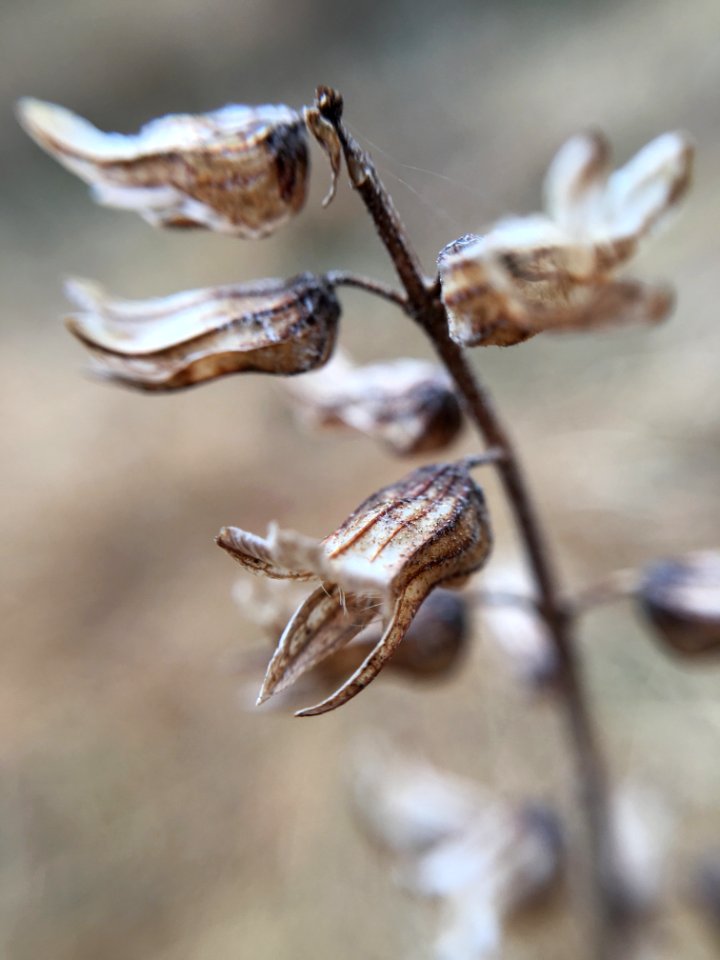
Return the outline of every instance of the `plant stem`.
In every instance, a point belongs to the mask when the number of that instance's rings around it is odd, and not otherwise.
[[[607,781],[604,761],[588,705],[587,695],[579,668],[571,621],[557,585],[555,573],[518,456],[487,391],[477,379],[462,350],[449,336],[446,311],[441,299],[439,282],[428,282],[392,202],[372,162],[342,123],[343,98],[331,88],[319,87],[314,105],[323,119],[335,129],[353,187],[360,194],[407,294],[407,311],[426,333],[464,400],[468,412],[488,446],[499,448],[504,455],[495,462],[507,496],[511,505],[538,593],[538,610],[546,624],[556,650],[558,675],[556,684],[575,761],[579,797],[585,816],[588,839],[588,882],[592,892],[596,960],[608,960],[617,956],[616,889],[613,876],[613,850]]]
[[[373,294],[394,304],[404,311],[408,309],[408,300],[403,294],[382,282],[346,271],[331,271],[324,275],[332,286],[348,286],[364,290]]]

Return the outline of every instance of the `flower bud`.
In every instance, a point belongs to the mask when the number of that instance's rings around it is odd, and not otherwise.
[[[258,372],[287,375],[305,372],[325,364],[335,344],[340,308],[333,290],[321,277],[304,274],[287,281],[274,279],[256,283],[195,290],[143,301],[115,300],[93,285],[76,281],[68,284],[67,294],[83,311],[68,318],[68,327],[89,349],[95,359],[93,372],[143,390],[170,390],[185,387],[233,373]]]
[[[310,426],[328,429],[343,429],[360,433],[378,440],[400,457],[440,451],[453,442],[462,427],[462,415],[459,403],[445,372],[438,366],[424,361],[405,359],[356,367],[340,353],[336,353],[331,362],[318,372],[285,385],[296,401],[295,409],[299,417]]]
[[[655,563],[646,569],[637,592],[641,610],[653,626],[657,635],[667,648],[680,655],[690,657],[718,655],[720,651],[720,551],[705,551]]]
[[[203,115],[169,115],[148,123],[136,134],[105,133],[63,107],[28,98],[18,104],[19,119],[26,132],[47,152],[91,186],[94,198],[103,205],[136,211],[154,226],[199,227],[252,239],[268,236],[302,208],[306,195],[309,160],[305,123],[299,114],[285,105],[242,106],[233,104]]]

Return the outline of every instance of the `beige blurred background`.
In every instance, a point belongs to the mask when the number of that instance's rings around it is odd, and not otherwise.
[[[0,955],[11,960],[198,960],[422,957],[434,919],[393,888],[386,866],[354,828],[346,800],[347,754],[357,734],[383,730],[452,770],[478,777],[501,795],[538,797],[569,808],[569,762],[551,705],[529,701],[488,639],[479,639],[462,675],[436,688],[412,688],[384,678],[338,714],[300,722],[281,712],[251,711],[238,665],[259,637],[230,599],[236,571],[211,540],[224,522],[262,531],[269,520],[322,536],[368,493],[409,469],[363,441],[300,435],[273,380],[237,377],[169,397],[145,397],[85,379],[82,352],[62,329],[62,276],[93,277],[121,296],[150,296],[201,285],[326,268],[349,268],[392,279],[369,224],[346,185],[327,212],[319,207],[329,174],[316,155],[312,195],[304,214],[277,236],[254,245],[212,235],[153,231],[136,216],[94,207],[85,188],[24,138],[11,117],[13,99],[25,93],[63,103],[108,129],[131,130],[158,113],[212,109],[228,101],[308,103],[317,82],[335,84],[345,93],[347,121],[375,156],[429,270],[441,245],[503,213],[535,209],[544,167],[565,136],[593,124],[608,130],[621,161],[663,129],[687,128],[698,141],[697,183],[681,217],[645,254],[637,270],[677,283],[678,312],[664,329],[565,339],[539,338],[511,351],[488,350],[473,357],[515,428],[567,581],[577,585],[610,569],[676,551],[720,545],[720,331],[717,304],[720,293],[720,5],[717,0],[597,2],[416,2],[347,4],[318,0],[124,0],[5,0],[0,9],[0,73],[6,113],[0,156],[2,336],[2,669],[0,673]],[[687,668],[664,657],[626,609],[591,617],[582,641],[589,681],[617,780],[629,775],[662,791],[677,819],[671,875],[675,894],[656,955],[710,958],[714,943],[681,901],[695,858],[720,842],[720,704],[717,668]],[[352,290],[345,297],[343,344],[359,358],[429,354],[420,336],[389,308]],[[511,956],[558,959],[582,956],[580,922],[557,914],[512,943]],[[514,555],[512,530],[494,484],[489,483],[501,565]],[[467,430],[458,454],[477,445]]]

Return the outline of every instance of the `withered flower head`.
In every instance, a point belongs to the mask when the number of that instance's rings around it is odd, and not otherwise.
[[[306,195],[309,160],[305,123],[299,114],[285,105],[242,106],[230,105],[203,115],[169,115],[148,123],[136,134],[105,133],[63,107],[28,98],[21,100],[18,107],[19,121],[30,136],[46,151],[91,186],[94,199],[107,206],[137,211],[144,219],[155,226],[200,227],[248,238],[267,236],[302,208]]]
[[[217,542],[248,570],[277,579],[320,580],[320,584],[299,607],[288,624],[269,665],[259,702],[291,685],[301,674],[347,643],[380,614],[385,627],[381,637],[359,667],[331,697],[297,715],[320,715],[341,705],[359,693],[375,677],[403,639],[426,596],[437,586],[459,587],[484,564],[492,544],[484,496],[469,474],[469,463],[462,461],[421,467],[397,483],[385,487],[364,501],[336,531],[320,541],[272,528],[265,539],[234,527],[223,528]]]
[[[641,240],[648,235],[685,194],[690,180],[693,150],[687,138],[681,133],[666,133],[647,145],[623,167],[611,173],[609,144],[598,133],[575,136],[563,146],[551,164],[545,183],[546,213],[498,221],[484,236],[468,235],[444,247],[437,260],[452,338],[465,345],[513,345],[544,330],[585,330],[632,322],[656,322],[666,317],[673,304],[672,292],[664,286],[649,286],[635,280],[617,280],[614,273],[634,255]]]
[[[324,428],[342,428],[375,438],[400,456],[437,452],[447,447],[457,436],[462,426],[462,416],[459,403],[447,375],[441,367],[425,361],[405,359],[355,367],[344,355],[336,352],[331,361],[322,370],[285,385],[295,399],[294,410],[308,425]]]
[[[720,551],[704,551],[656,563],[646,569],[637,593],[641,609],[666,647],[678,654],[689,657],[720,655]]]
[[[232,373],[253,371],[287,375],[302,373],[318,367],[328,360],[335,342],[341,307],[331,286],[321,277],[304,274],[287,281],[274,279],[259,282],[188,291],[162,298],[138,301],[112,299],[91,283],[72,281],[67,287],[68,296],[83,310],[67,319],[69,329],[89,348],[94,358],[94,372],[143,390],[170,390],[185,387]]]
[[[445,960],[502,956],[503,927],[514,914],[548,890],[560,871],[563,850],[561,827],[555,813],[543,806],[509,804],[475,782],[451,775],[420,760],[412,759],[395,747],[375,740],[361,751],[355,761],[352,782],[356,810],[366,830],[379,845],[398,859],[400,882],[418,896],[441,901],[440,928],[434,955]]]

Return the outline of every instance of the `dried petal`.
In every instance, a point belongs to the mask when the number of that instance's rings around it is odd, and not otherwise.
[[[656,634],[668,649],[683,656],[692,657],[712,656],[720,654],[720,551],[708,551],[689,554],[682,557],[658,562],[646,569],[637,593],[641,611],[654,627]]]
[[[286,385],[296,402],[295,408],[300,417],[311,426],[349,429],[377,439],[398,455],[405,456],[440,451],[454,441],[463,425],[461,409],[448,377],[441,367],[424,361],[405,359],[357,367],[337,351],[332,360],[322,370]]]
[[[295,680],[322,660],[352,640],[377,614],[377,604],[370,598],[344,592],[335,584],[322,584],[302,603],[289,622],[279,642],[275,653],[268,667],[257,704],[264,703],[273,693],[280,692],[290,686]]]
[[[260,238],[273,232],[304,206],[309,161],[304,122],[299,114],[285,105],[243,106],[233,104],[203,115],[171,115],[152,121],[134,135],[104,133],[63,107],[28,98],[18,104],[19,119],[26,132],[44,149],[91,186],[95,199],[104,205],[137,211],[146,221],[157,226],[200,227],[248,238]]]
[[[95,372],[143,390],[169,390],[185,387],[232,373],[253,371],[287,375],[305,372],[326,363],[334,345],[341,308],[331,287],[321,278],[306,273],[287,281],[273,279],[253,284],[201,289],[144,301],[111,300],[101,289],[85,282],[72,282],[67,289],[69,297],[84,311],[69,318],[68,328],[89,348],[95,359]]]
[[[305,107],[303,114],[306,125],[308,129],[325,152],[330,162],[331,168],[331,184],[328,192],[323,201],[323,207],[327,207],[334,197],[336,192],[339,173],[341,168],[342,148],[335,128],[322,116],[317,108]]]
[[[683,197],[689,185],[693,151],[690,143],[681,133],[664,134],[639,152],[627,165],[609,176],[609,146],[600,135],[582,135],[567,142],[551,164],[545,187],[547,213],[499,221],[483,236],[467,235],[443,248],[437,261],[452,338],[465,345],[512,345],[546,329],[570,330],[603,328],[616,323],[655,322],[668,314],[673,298],[665,287],[652,288],[630,281],[616,282],[611,275],[637,251],[638,244]]]

